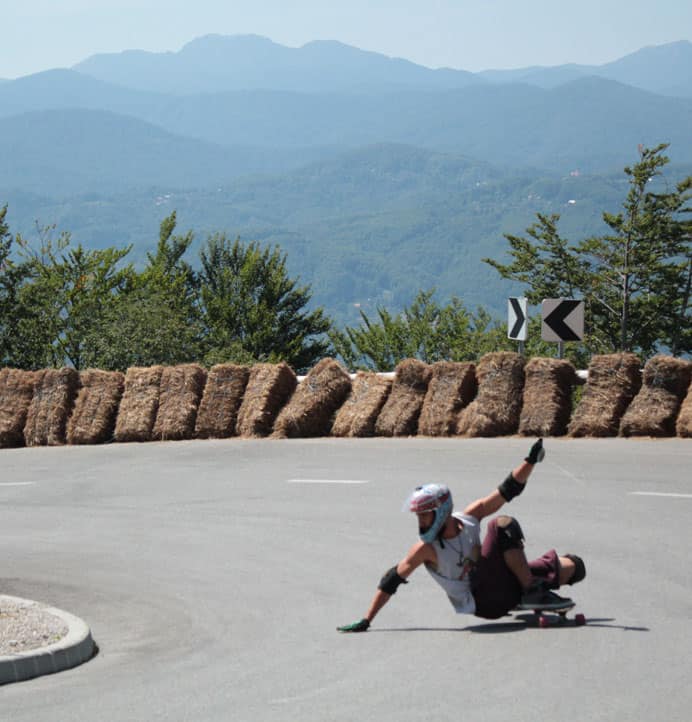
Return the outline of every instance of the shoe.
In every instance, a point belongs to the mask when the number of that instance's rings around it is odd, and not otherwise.
[[[548,590],[544,580],[535,580],[529,588],[524,593],[518,605],[517,609],[546,609],[544,610],[566,609],[574,606],[574,602],[568,598],[562,597],[553,592]]]

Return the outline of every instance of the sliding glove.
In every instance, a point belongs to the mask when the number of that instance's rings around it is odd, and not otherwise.
[[[370,625],[369,621],[364,618],[359,621],[348,625],[337,627],[337,631],[348,633],[359,632],[363,632],[367,631]]]
[[[543,440],[539,438],[532,446],[527,457],[525,457],[525,461],[533,465],[542,461],[545,456],[545,451],[543,448]]]

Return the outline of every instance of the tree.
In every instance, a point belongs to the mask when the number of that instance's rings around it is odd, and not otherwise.
[[[6,220],[7,210],[7,204],[0,209],[0,366],[13,365],[13,353],[12,349],[17,337],[16,326],[19,319],[16,310],[17,305],[16,298],[18,290],[26,273],[25,264],[17,264],[12,258],[12,247],[15,240],[11,234]]]
[[[692,337],[690,326],[690,284],[692,276],[691,223],[688,217],[692,176],[677,183],[673,191],[663,182],[661,170],[670,160],[662,154],[667,146],[663,144],[651,149],[640,148],[639,163],[623,170],[629,179],[629,191],[619,214],[603,213],[603,219],[611,233],[570,244],[557,233],[558,215],[548,216],[537,214],[538,221],[527,229],[527,237],[505,235],[510,245],[511,263],[505,264],[485,258],[503,277],[527,284],[526,296],[532,304],[549,297],[581,297],[585,300],[587,333],[585,344],[591,352],[635,351],[647,356],[667,347],[673,354],[690,353]]]
[[[11,364],[23,368],[39,368],[69,364],[78,370],[88,365],[93,354],[88,341],[96,337],[109,308],[130,277],[131,267],[120,268],[120,261],[129,253],[130,248],[119,249],[87,250],[80,244],[72,248],[70,234],[62,233],[55,242],[51,235],[54,228],[39,229],[39,247],[35,248],[23,238],[17,237],[19,252],[24,260],[22,281],[13,298],[14,330],[15,336],[10,346],[8,355]]]
[[[443,307],[434,299],[435,289],[419,292],[411,305],[395,316],[385,308],[377,308],[378,321],[373,321],[361,310],[361,327],[346,327],[344,331],[332,330],[330,337],[335,348],[349,368],[367,368],[379,371],[392,371],[399,362],[407,358],[417,358],[428,363],[444,360],[459,361],[474,361],[487,352],[511,347],[511,343],[506,337],[503,330],[484,309],[479,308],[475,314],[468,311],[458,298],[453,298]]]
[[[142,271],[131,275],[115,302],[111,304],[98,332],[91,337],[92,363],[100,368],[124,370],[130,366],[171,365],[199,360],[201,329],[197,304],[197,291],[195,274],[183,257],[192,243],[193,235],[191,231],[182,236],[174,234],[177,223],[176,212],[161,221],[156,253],[147,253],[147,263]]]
[[[630,187],[621,212],[617,214],[603,213],[603,219],[612,232],[605,236],[586,239],[579,246],[579,252],[588,264],[585,292],[601,312],[594,313],[593,330],[609,345],[620,350],[640,350],[648,356],[663,344],[674,353],[688,353],[692,350],[689,325],[690,277],[692,262],[692,222],[681,215],[691,211],[684,206],[691,199],[692,175],[678,183],[672,192],[656,180],[662,177],[661,170],[670,160],[662,154],[668,145],[662,144],[653,149],[640,148],[640,160],[633,168],[625,167]]]
[[[286,255],[281,253],[278,247],[262,249],[256,241],[245,245],[239,238],[231,243],[226,234],[211,235],[200,252],[201,268],[197,278],[204,343],[204,358],[207,363],[224,361],[249,362],[256,361],[275,362],[284,360],[298,370],[305,370],[331,351],[324,335],[331,326],[321,307],[311,311],[305,310],[311,299],[310,287],[298,285],[298,280],[289,278],[286,266]]]

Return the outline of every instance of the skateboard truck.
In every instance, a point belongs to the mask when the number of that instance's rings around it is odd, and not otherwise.
[[[575,603],[571,600],[565,599],[563,604],[551,604],[530,606],[524,605],[519,606],[516,611],[520,611],[533,610],[534,618],[539,627],[546,628],[557,624],[561,625],[570,621],[567,615],[568,611],[575,607]],[[587,623],[584,614],[577,613],[573,619],[575,626],[583,626]]]

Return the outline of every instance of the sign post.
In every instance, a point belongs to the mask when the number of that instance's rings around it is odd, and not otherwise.
[[[507,334],[508,338],[519,342],[519,353],[524,355],[524,344],[528,335],[528,324],[527,301],[526,297],[510,297],[508,300],[508,329]]]
[[[584,300],[567,299],[561,298],[559,299],[544,299],[542,303],[542,319],[541,338],[546,341],[558,342],[558,358],[564,358],[564,341],[580,341],[584,334]]]

